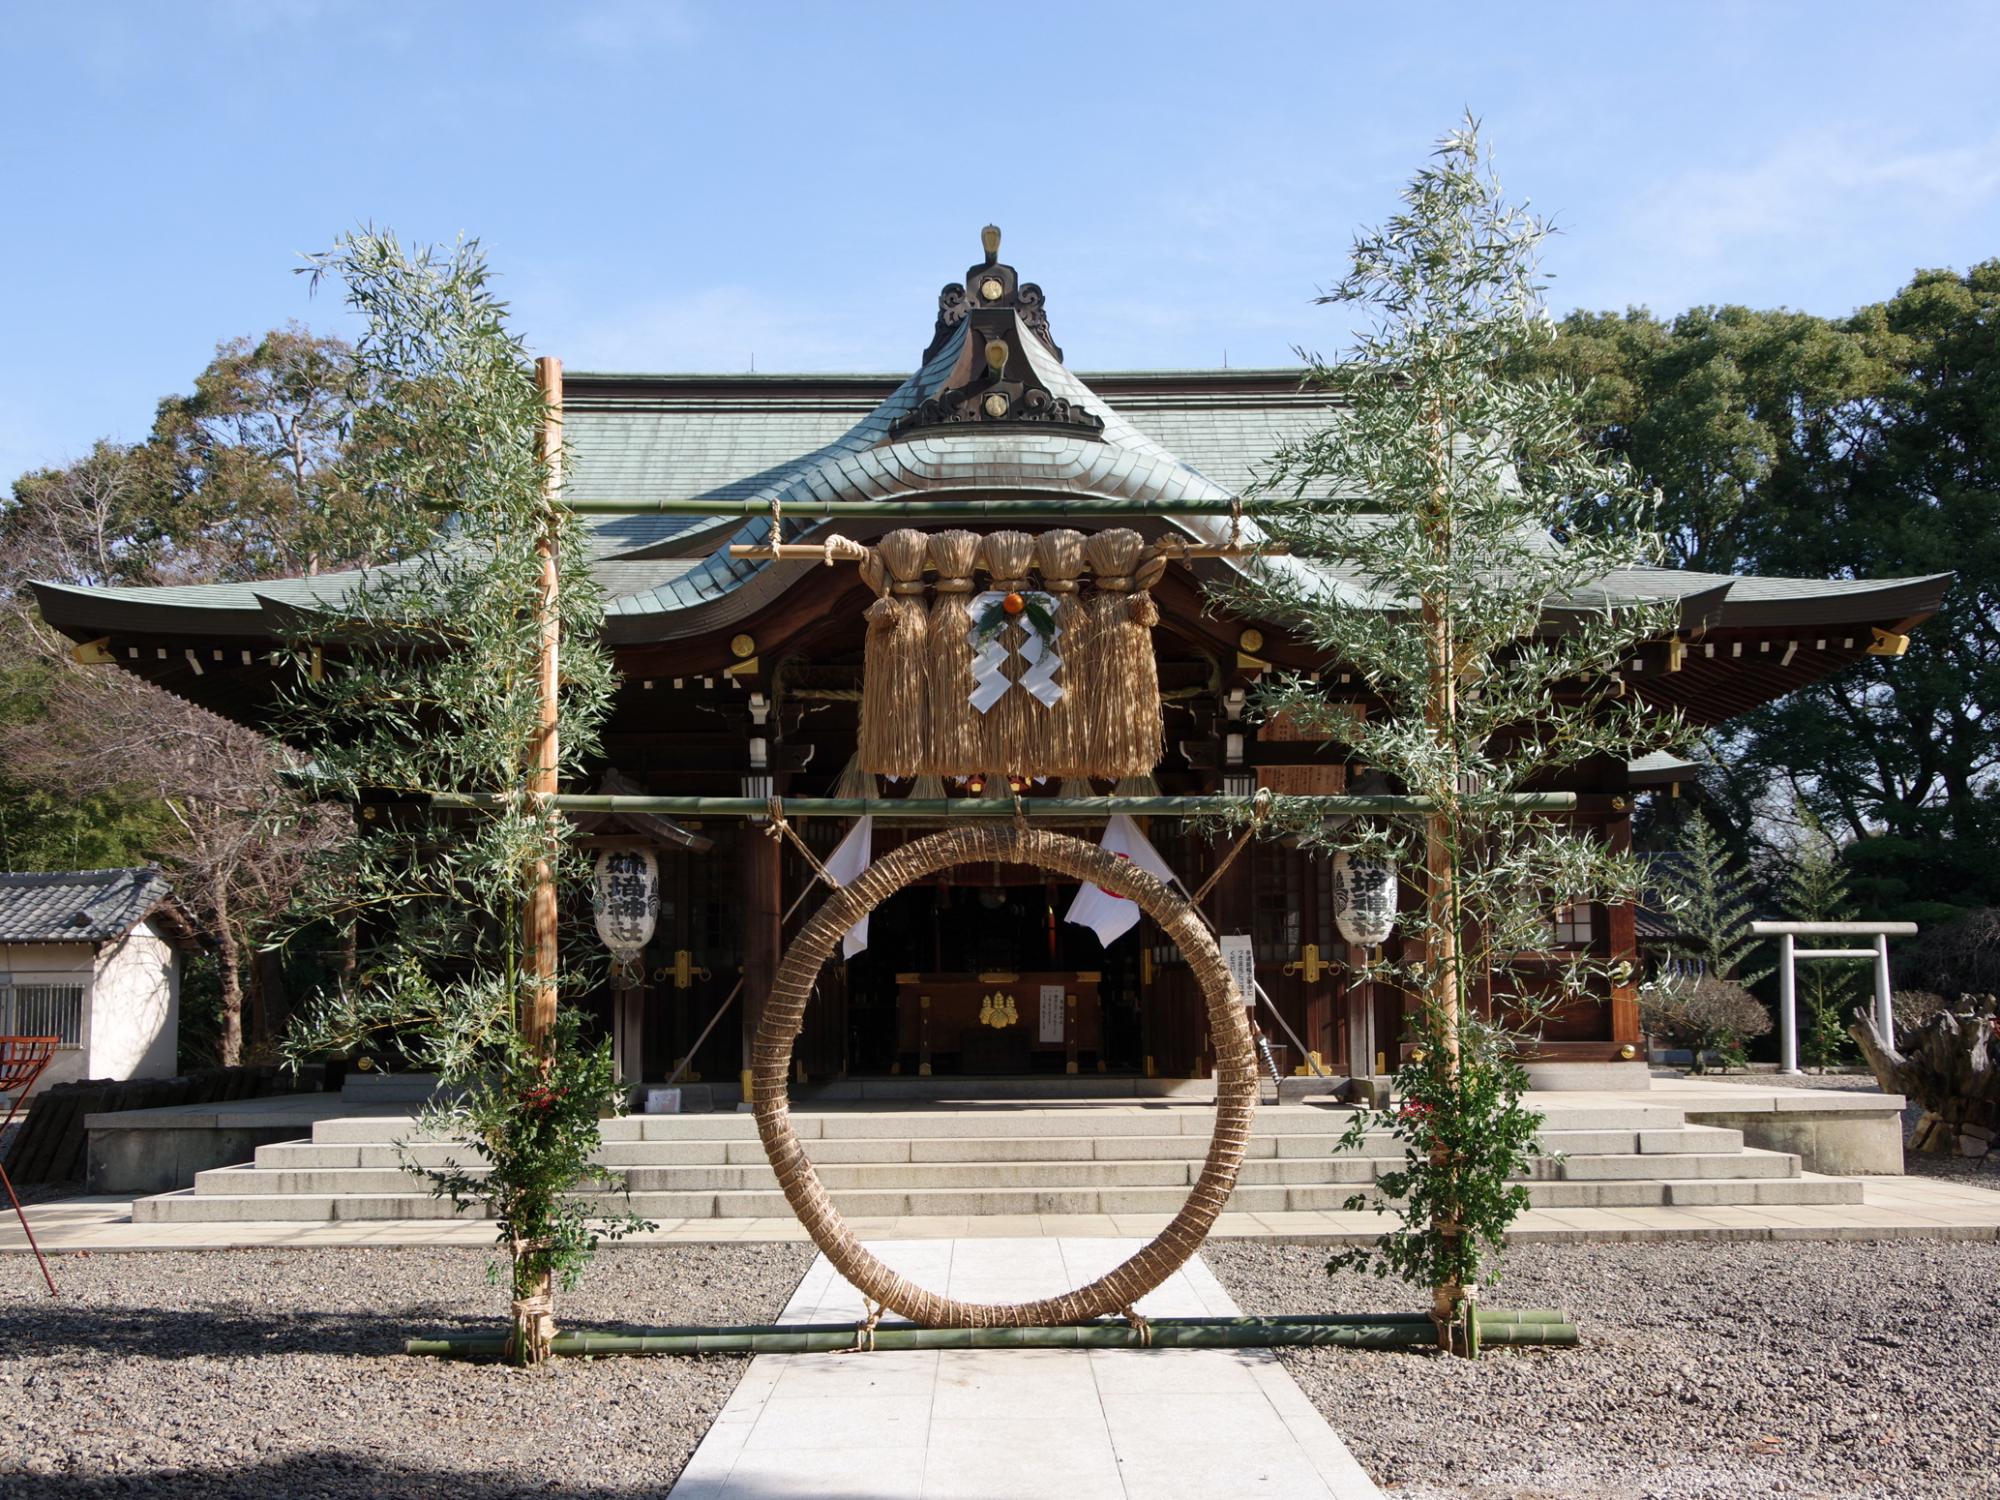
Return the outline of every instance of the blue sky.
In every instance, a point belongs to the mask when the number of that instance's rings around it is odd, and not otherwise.
[[[52,5],[3,0],[0,158],[10,224],[0,238],[0,479],[80,453],[98,436],[142,437],[159,396],[186,387],[219,340],[293,320],[340,329],[341,309],[292,273],[300,255],[365,219],[417,240],[480,235],[534,347],[584,370],[907,370],[927,340],[936,289],[976,258],[979,225],[1003,225],[1006,257],[1048,290],[1054,331],[1079,369],[1289,364],[1295,345],[1337,348],[1339,326],[1309,298],[1337,275],[1350,233],[1392,210],[1396,188],[1466,105],[1485,118],[1506,184],[1565,226],[1548,257],[1557,309],[1736,301],[1838,314],[1891,293],[1915,269],[2000,255],[2000,121],[1991,110],[2000,9],[1989,4],[1352,5],[1271,3],[807,4],[569,0],[564,5],[267,1]]]

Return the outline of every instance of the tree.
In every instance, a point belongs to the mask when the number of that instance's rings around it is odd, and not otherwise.
[[[339,833],[337,822],[304,806],[279,778],[283,758],[260,736],[108,666],[80,667],[63,641],[39,621],[27,584],[30,580],[95,585],[158,581],[167,545],[142,451],[102,442],[76,464],[24,475],[0,513],[0,788],[0,824],[12,868],[68,867],[160,861],[214,946],[220,1003],[216,1059],[228,1066],[244,1059],[246,999],[269,1000],[250,957],[261,940],[263,925],[287,904],[291,877],[309,852]],[[250,1039],[268,1044],[273,1018],[268,1003],[251,1003]]]
[[[256,579],[396,556],[429,527],[338,483],[365,381],[346,343],[292,325],[257,338],[226,341],[188,394],[163,399],[150,437],[138,446],[102,441],[76,462],[23,475],[0,510],[0,853],[10,869],[162,862],[213,945],[220,998],[217,1055],[227,1065],[269,1042],[285,1020],[276,972],[255,958],[302,862],[340,832],[342,821],[305,806],[280,778],[286,756],[259,736],[108,667],[79,667],[64,642],[40,622],[27,583],[35,580],[91,586]]]
[[[1796,992],[1807,1023],[1803,1052],[1806,1064],[1824,1070],[1845,1060],[1848,1054],[1847,1016],[1860,994],[1860,969],[1855,961],[1818,959],[1797,967]],[[1857,915],[1837,848],[1815,821],[1808,821],[1809,839],[1794,853],[1785,870],[1785,909],[1791,920],[1813,922],[1852,922]]]
[[[1726,1067],[1748,1065],[1745,1043],[1772,1030],[1771,1014],[1742,985],[1708,972],[1667,968],[1654,976],[1640,988],[1640,1017],[1648,1035],[1689,1048],[1692,1073],[1705,1073],[1711,1053]]]
[[[1662,863],[1659,884],[1672,907],[1675,932],[1666,944],[1668,951],[1690,969],[1749,987],[1770,974],[1769,968],[1745,975],[1742,967],[1763,941],[1751,935],[1749,925],[1754,908],[1745,892],[1745,875],[1708,819],[1697,810],[1682,823],[1673,859]]]
[[[14,773],[49,795],[87,803],[141,797],[147,814],[145,851],[169,869],[176,893],[212,944],[220,995],[217,1061],[230,1066],[245,1060],[247,1040],[264,1052],[285,1021],[254,958],[273,921],[286,911],[309,859],[346,837],[352,823],[340,809],[307,803],[282,776],[293,758],[262,736],[108,667],[85,668],[64,664],[51,673],[38,722],[0,730],[0,747]]]
[[[1344,1252],[1332,1265],[1366,1264],[1429,1287],[1441,1339],[1466,1348],[1470,1299],[1526,1194],[1519,1184],[1540,1118],[1521,1104],[1526,1081],[1509,1029],[1529,1029],[1546,1009],[1633,977],[1581,953],[1552,971],[1521,956],[1546,950],[1549,916],[1562,907],[1630,896],[1638,871],[1585,829],[1531,811],[1520,799],[1595,757],[1640,754],[1674,738],[1672,725],[1620,694],[1612,673],[1636,641],[1670,628],[1662,610],[1617,598],[1600,587],[1619,568],[1658,559],[1658,539],[1634,525],[1650,504],[1579,430],[1580,400],[1570,384],[1521,369],[1554,335],[1542,309],[1535,261],[1546,227],[1501,197],[1475,124],[1468,119],[1404,191],[1402,212],[1354,241],[1350,271],[1323,301],[1359,306],[1373,318],[1342,365],[1313,359],[1312,377],[1341,401],[1329,426],[1276,455],[1258,518],[1300,561],[1256,569],[1225,597],[1245,614],[1273,620],[1366,684],[1373,701],[1357,716],[1303,675],[1286,675],[1260,692],[1257,710],[1339,743],[1432,807],[1422,826],[1329,830],[1307,809],[1277,801],[1272,826],[1310,841],[1400,860],[1423,871],[1424,903],[1398,919],[1403,951],[1375,972],[1417,998],[1411,1057],[1396,1075],[1404,1107],[1389,1123],[1405,1144],[1405,1167],[1382,1180],[1403,1218],[1377,1251]]]
[[[162,400],[148,442],[136,454],[146,484],[160,579],[203,582],[293,576],[392,558],[426,535],[421,519],[404,516],[344,487],[342,482],[356,408],[367,400],[366,374],[343,339],[310,333],[294,322],[252,341],[243,337],[221,343],[191,392]]]
[[[1766,805],[1780,814],[1799,803],[1838,834],[1856,892],[1871,910],[1931,923],[2000,897],[2000,810],[1991,786],[2000,750],[2000,482],[2000,260],[1962,272],[1922,271],[1895,297],[1840,320],[1735,307],[1698,308],[1664,323],[1643,310],[1570,315],[1553,347],[1533,355],[1534,366],[1589,380],[1588,415],[1594,439],[1663,492],[1662,521],[1674,561],[1712,571],[1837,578],[1959,574],[1938,616],[1915,630],[1907,657],[1871,659],[1752,714],[1717,735],[1731,805]]]
[[[573,882],[583,874],[570,823],[536,787],[542,723],[542,648],[552,602],[563,655],[555,741],[572,776],[591,754],[616,681],[601,639],[602,606],[583,547],[564,545],[565,516],[549,496],[555,455],[539,449],[547,411],[521,343],[508,331],[477,244],[410,253],[390,235],[363,230],[313,261],[315,277],[336,276],[367,325],[355,356],[370,393],[339,471],[346,491],[389,514],[427,518],[439,541],[401,567],[369,570],[297,621],[290,638],[295,670],[280,717],[287,738],[308,748],[321,795],[363,805],[362,832],[316,865],[302,889],[293,933],[313,942],[330,926],[355,948],[354,974],[317,994],[290,1042],[295,1055],[391,1042],[445,1087],[426,1122],[438,1135],[471,1137],[485,1164],[426,1171],[438,1193],[487,1205],[511,1260],[513,1358],[530,1363],[549,1357],[556,1281],[572,1285],[602,1234],[623,1234],[635,1218],[590,1219],[567,1194],[604,1173],[592,1163],[599,1116],[624,1107],[606,1043],[587,1045],[573,1009],[545,1033],[539,1017],[550,991],[523,944],[523,914],[551,876]],[[570,929],[565,982],[585,975],[598,956],[580,928]],[[461,798],[459,810],[445,811],[439,793]],[[553,601],[543,592],[553,557]]]

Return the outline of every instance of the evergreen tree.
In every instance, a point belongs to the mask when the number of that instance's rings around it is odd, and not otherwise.
[[[1742,870],[1709,820],[1698,811],[1688,817],[1679,831],[1673,858],[1663,864],[1660,885],[1673,907],[1674,937],[1666,944],[1670,953],[1696,971],[1749,987],[1771,974],[1770,967],[1745,974],[1742,970],[1763,941],[1749,933],[1754,910]]]
[[[1860,961],[1821,959],[1796,965],[1796,996],[1806,1023],[1801,1053],[1806,1064],[1823,1070],[1845,1061],[1850,1054],[1847,1017],[1861,993]],[[1857,915],[1837,848],[1809,812],[1806,816],[1809,837],[1787,864],[1784,885],[1786,914],[1795,921],[1852,922]]]

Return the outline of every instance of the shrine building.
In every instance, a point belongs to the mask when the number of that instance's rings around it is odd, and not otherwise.
[[[621,684],[592,774],[569,792],[714,798],[1041,799],[1348,791],[1343,749],[1290,738],[1247,706],[1266,671],[1312,672],[1332,700],[1367,703],[1341,662],[1314,655],[1269,621],[1226,617],[1204,594],[1230,567],[1231,514],[1275,451],[1340,417],[1296,369],[1071,373],[1042,288],[1018,278],[989,230],[986,256],[940,295],[931,327],[912,297],[913,375],[661,375],[569,372],[563,385],[569,497],[582,510]],[[870,916],[865,947],[824,967],[794,1048],[798,1084],[865,1083],[884,1095],[943,1079],[972,1094],[987,1080],[1076,1078],[1095,1094],[1164,1092],[1209,1075],[1214,1059],[1202,995],[1176,949],[1145,919],[1108,940],[1070,917],[1079,885],[1024,866],[953,867],[891,896]],[[653,854],[661,890],[655,931],[623,982],[579,998],[617,1038],[621,1070],[633,1085],[700,1077],[725,1096],[745,1077],[759,1008],[788,940],[818,904],[808,890],[854,825],[846,815],[792,818],[805,847],[771,837],[760,819],[622,809],[577,813],[590,842]],[[999,592],[1045,599],[1057,622],[1118,593],[1149,595],[1159,725],[1098,723],[1059,764],[1005,764],[998,719],[1033,713],[1033,653],[995,616],[1012,667],[959,663],[1008,702],[958,716],[959,750],[945,754],[897,709],[864,726],[872,635]],[[1713,727],[1873,655],[1896,655],[1939,603],[1948,578],[1820,581],[1633,568],[1605,581],[1608,597],[1676,603],[1679,631],[1638,650],[1620,674],[1637,697]],[[1342,935],[1326,854],[1261,838],[1225,869],[1202,903],[1220,934],[1243,939],[1265,1000],[1254,1011],[1278,1071],[1368,1078],[1394,1069],[1404,1034],[1405,997],[1357,976],[1364,952]],[[222,715],[258,726],[273,703],[282,612],[340,585],[341,576],[158,588],[36,587],[44,615],[89,660],[114,664]],[[1537,1086],[1647,1087],[1635,989],[1621,985],[1563,1009],[1532,1044]],[[1671,787],[1693,767],[1658,756],[1585,766],[1548,790],[1575,793],[1574,816],[1616,847],[1630,843],[1634,796]],[[1604,905],[1550,913],[1548,963],[1583,949],[1608,959],[1636,958],[1633,909]],[[1232,840],[1173,816],[1148,816],[1137,827],[1188,890],[1202,887]],[[882,817],[872,829],[875,856],[939,824]],[[814,555],[741,555],[779,541]],[[938,665],[925,658],[914,670],[935,696]],[[1103,756],[1083,740],[1131,731]],[[1103,815],[1066,826],[1095,841]],[[821,550],[838,534],[861,558]],[[741,999],[712,1025],[740,977]],[[1082,535],[1051,546],[1051,527]]]

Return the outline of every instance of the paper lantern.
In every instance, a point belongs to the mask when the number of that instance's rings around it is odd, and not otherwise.
[[[1397,872],[1394,860],[1357,856],[1344,851],[1337,853],[1332,862],[1333,905],[1336,924],[1345,940],[1360,947],[1377,947],[1392,934],[1397,904]]]
[[[642,954],[654,934],[659,902],[659,877],[657,861],[652,851],[637,849],[605,849],[597,856],[593,882],[593,902],[596,930],[614,959],[616,977],[625,984],[636,984],[643,973]]]

